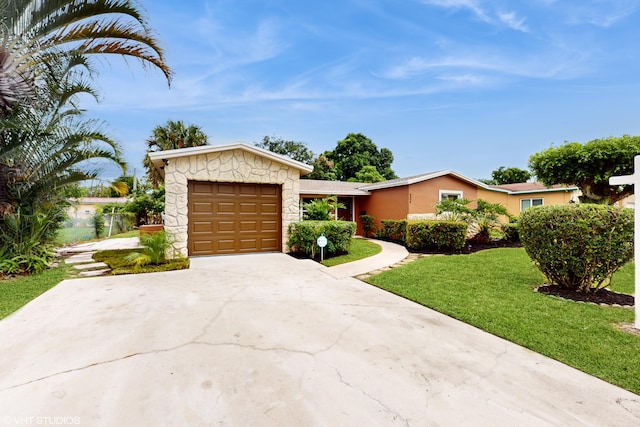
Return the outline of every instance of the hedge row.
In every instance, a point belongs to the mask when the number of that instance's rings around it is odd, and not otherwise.
[[[407,248],[415,250],[434,249],[448,251],[455,251],[463,249],[466,241],[467,225],[465,222],[434,220],[426,220],[422,221],[412,221],[407,224],[406,242]]]
[[[375,233],[375,237],[378,238],[394,241],[404,244],[406,242],[407,220],[381,220],[382,228]]]
[[[326,237],[328,242],[324,250],[325,256],[330,256],[340,254],[348,251],[351,238],[355,235],[356,227],[356,223],[349,221],[318,221],[308,220],[306,221],[291,223],[288,228],[289,237],[287,243],[292,252],[298,253],[302,253],[312,258],[321,250],[317,245],[317,238],[322,235]]]
[[[459,250],[463,248],[466,240],[467,224],[459,221],[427,220],[412,221],[402,220],[382,220],[382,229],[376,233],[376,237],[394,241],[404,244],[409,248],[415,250],[433,249],[451,251]]]
[[[531,207],[522,212],[519,219],[520,237],[526,251],[550,283],[584,292],[592,292],[608,285],[609,279],[614,272],[633,257],[634,214],[632,210],[613,206],[585,204]]]

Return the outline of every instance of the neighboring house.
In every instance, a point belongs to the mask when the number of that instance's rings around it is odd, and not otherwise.
[[[475,207],[475,200],[480,199],[493,203],[499,203],[507,208],[510,214],[517,215],[524,209],[531,206],[569,203],[577,200],[576,195],[577,187],[555,186],[549,188],[539,183],[526,183],[503,185],[487,185],[481,182],[447,170],[390,180],[372,184],[364,183],[300,180],[300,195],[302,203],[314,198],[335,195],[347,208],[337,213],[339,218],[358,222],[358,232],[362,232],[359,215],[366,214],[373,216],[378,227],[382,219],[419,219],[435,217],[435,206],[438,201],[446,199],[465,199],[473,201],[469,207]]]
[[[90,224],[91,219],[95,214],[97,206],[103,206],[109,204],[126,204],[127,198],[123,197],[117,198],[95,197],[85,197],[83,198],[74,198],[70,199],[72,204],[66,210],[69,219],[73,221],[75,225],[85,226]]]

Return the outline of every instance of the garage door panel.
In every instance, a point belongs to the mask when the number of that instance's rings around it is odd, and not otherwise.
[[[239,205],[239,211],[242,213],[250,213],[254,214],[258,213],[258,204],[254,202],[241,202]]]
[[[281,187],[277,185],[261,184],[198,182],[189,182],[189,198],[188,243],[189,255],[203,255],[271,251],[281,251]]]
[[[249,232],[256,233],[259,231],[257,226],[258,222],[254,220],[252,221],[241,221],[239,231],[244,233]]]
[[[260,194],[259,188],[261,188],[257,185],[253,184],[239,184],[238,187],[238,195],[243,196],[248,196],[256,198],[255,197]]]
[[[279,227],[279,223],[275,221],[261,221],[261,230],[267,232],[275,232],[277,231]]]
[[[232,183],[206,183],[211,186],[211,194],[218,197],[222,196],[226,196],[233,197],[236,195],[236,185]],[[212,186],[211,184],[216,184]]]
[[[207,213],[211,212],[212,208],[212,203],[208,202],[198,202],[193,204],[193,213]]]
[[[216,230],[221,233],[235,232],[235,224],[237,224],[233,221],[223,221],[221,220],[216,222],[217,225]]]
[[[213,232],[213,226],[212,222],[208,221],[194,221],[193,226],[193,232],[196,233],[201,233],[205,232],[209,233]]]
[[[261,209],[261,213],[266,214],[272,214],[277,215],[279,212],[279,206],[275,203],[264,203],[260,205]]]

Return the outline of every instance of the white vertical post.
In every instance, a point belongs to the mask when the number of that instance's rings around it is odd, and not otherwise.
[[[634,173],[631,175],[611,177],[609,181],[610,185],[634,185],[634,193],[636,201],[634,208],[634,251],[635,285],[634,297],[635,317],[635,328],[640,330],[640,207],[637,202],[639,200],[638,195],[635,195],[637,189],[640,188],[640,155],[634,157]]]

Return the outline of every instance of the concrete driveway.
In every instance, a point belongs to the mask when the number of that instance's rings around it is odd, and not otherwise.
[[[440,314],[350,278],[333,278],[322,265],[278,254],[195,258],[189,271],[67,280],[0,323],[0,422],[7,425],[44,424],[124,426],[469,426],[640,426],[640,397]]]

